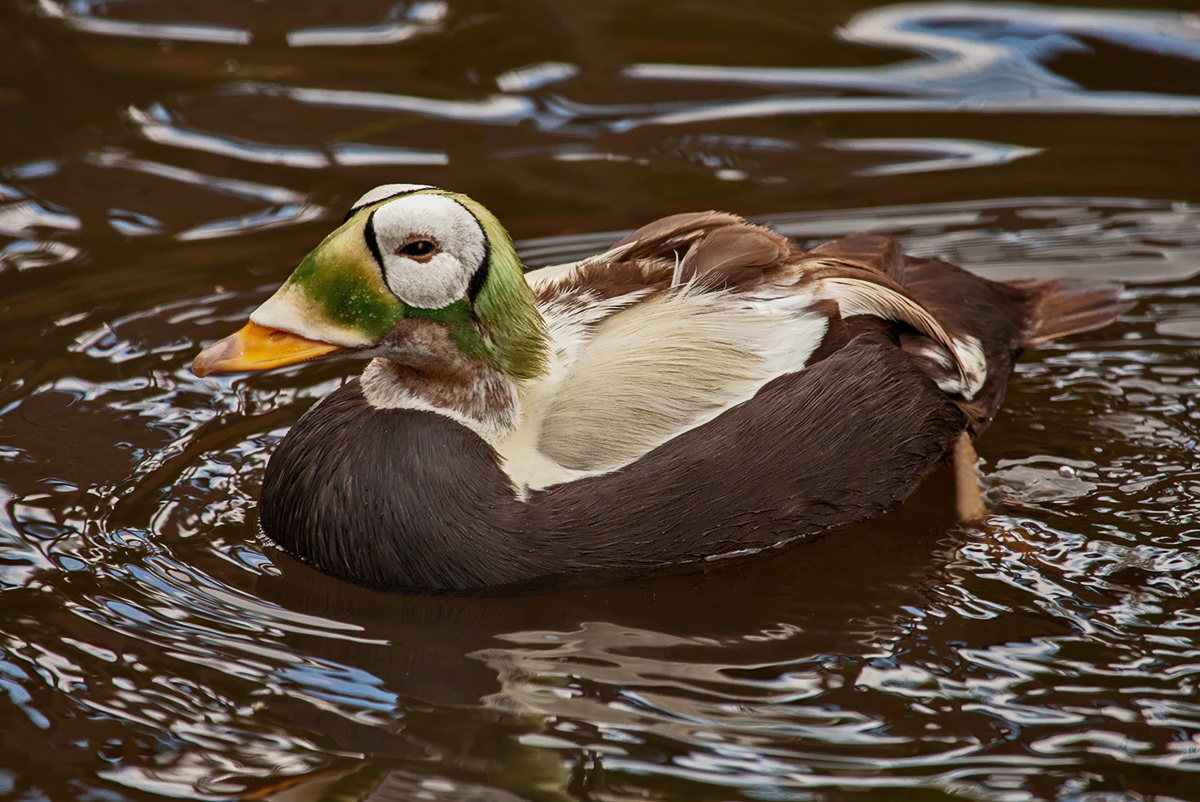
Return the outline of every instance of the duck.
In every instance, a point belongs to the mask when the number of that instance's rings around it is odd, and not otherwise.
[[[897,242],[879,234],[854,234],[808,249],[765,226],[717,210],[670,215],[637,229],[597,256],[527,271],[498,217],[468,196],[424,184],[386,184],[366,192],[239,331],[202,349],[191,366],[196,375],[273,369],[337,355],[367,359],[363,372],[314,404],[275,446],[264,475],[259,503],[260,531],[283,551],[327,574],[374,589],[402,593],[474,592],[601,572],[633,572],[737,556],[812,538],[881,515],[904,501],[939,463],[952,463],[959,481],[955,504],[964,520],[983,514],[972,445],[997,413],[1018,356],[1029,347],[1110,324],[1126,307],[1118,284],[1084,280],[991,281],[939,259],[905,255]]]

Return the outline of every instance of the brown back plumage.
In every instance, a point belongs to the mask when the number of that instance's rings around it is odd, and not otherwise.
[[[814,293],[819,304],[832,297],[830,333],[811,362],[826,358],[848,343],[853,334],[883,326],[892,330],[908,357],[943,388],[963,387],[959,401],[970,417],[972,434],[980,433],[998,410],[1014,363],[1023,349],[1063,336],[1107,325],[1127,308],[1115,283],[1041,280],[994,282],[940,260],[905,256],[896,240],[878,234],[856,233],[806,251],[781,235],[731,214],[712,211],[664,217],[630,234],[605,253],[581,264],[570,278],[551,287],[535,288],[543,301],[578,293],[594,298],[612,298],[639,288],[651,293],[663,292],[675,284],[688,283],[705,290],[760,296]],[[987,366],[987,377],[972,386],[968,353],[952,345],[977,339]]]

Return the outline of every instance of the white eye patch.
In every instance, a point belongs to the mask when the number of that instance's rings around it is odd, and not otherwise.
[[[370,190],[358,199],[350,208],[346,216],[347,220],[360,209],[390,197],[425,189],[436,189],[430,185],[407,184],[401,183],[380,185]]]
[[[374,235],[375,250],[381,261],[385,281],[393,293],[408,305],[421,308],[442,308],[467,296],[472,276],[483,266],[487,253],[487,243],[479,221],[463,206],[447,196],[421,193],[398,198],[379,207],[372,213],[370,225],[366,233],[368,240]],[[398,251],[416,238],[427,238],[438,246],[431,256],[412,258]]]

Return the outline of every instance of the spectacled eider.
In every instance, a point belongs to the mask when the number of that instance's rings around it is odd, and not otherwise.
[[[809,250],[731,214],[707,212],[666,217],[637,230],[605,252],[576,263],[525,272],[505,229],[485,207],[462,195],[427,186],[394,184],[370,190],[239,332],[204,349],[193,364],[196,374],[273,368],[336,352],[371,358],[363,374],[317,403],[294,425],[270,458],[260,501],[261,527],[282,549],[332,575],[371,587],[399,591],[467,590],[602,569],[637,569],[758,549],[876,516],[904,501],[934,464],[956,453],[964,476],[973,466],[970,443],[993,419],[1021,349],[1109,323],[1123,310],[1118,285],[1041,280],[994,283],[938,260],[908,257],[886,236],[854,235]],[[967,482],[964,515],[977,505]]]

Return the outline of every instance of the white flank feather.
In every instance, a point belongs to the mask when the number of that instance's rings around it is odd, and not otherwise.
[[[846,277],[832,277],[821,280],[821,297],[837,301],[843,317],[859,314],[867,314],[907,323],[949,350],[961,379],[964,397],[969,400],[982,388],[987,376],[986,360],[979,339],[972,337],[961,339],[951,337],[936,319],[917,303],[891,289],[872,282]]]
[[[591,306],[545,304],[542,309],[553,341],[551,370],[545,379],[521,387],[522,423],[495,446],[509,475],[518,487],[536,489],[618,469],[679,435],[752,398],[766,383],[783,374],[799,371],[826,334],[828,319],[821,313],[793,309],[777,301],[756,300],[734,294],[705,292],[686,286],[637,303],[642,291]]]

